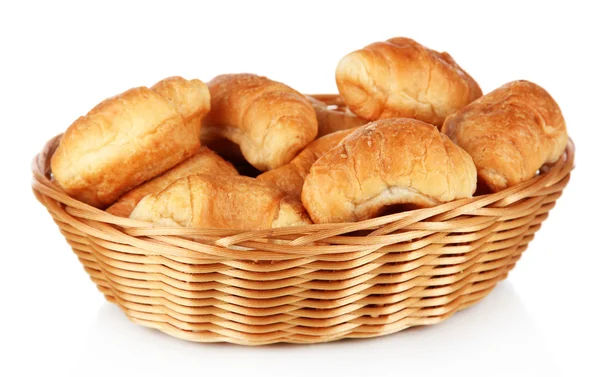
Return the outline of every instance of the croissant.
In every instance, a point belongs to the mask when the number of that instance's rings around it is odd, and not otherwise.
[[[259,175],[256,179],[261,182],[277,187],[285,192],[291,197],[300,199],[300,197],[304,180],[314,162],[336,145],[356,129],[352,129],[339,131],[327,135],[313,141],[289,163],[278,168]]]
[[[195,174],[224,175],[238,175],[236,169],[228,162],[224,160],[215,153],[206,147],[202,146],[196,154],[157,177],[150,180],[130,191],[123,196],[106,210],[107,212],[117,216],[128,217],[139,202],[146,196],[161,191],[177,180],[184,177]]]
[[[160,192],[146,196],[140,201],[131,214],[129,218],[148,221],[168,226],[200,227],[251,230],[310,224],[310,220],[300,202],[286,196],[283,191],[258,182],[252,178],[240,176],[225,176],[191,175],[176,181]]]
[[[76,120],[65,132],[51,161],[52,172],[56,181],[69,196],[101,209],[111,204],[123,194],[147,180],[167,170],[195,153],[200,146],[199,135],[202,117],[210,110],[210,96],[206,85],[199,80],[187,80],[180,78],[168,78],[149,89],[145,87],[134,88],[100,103],[86,115]]]
[[[268,78],[250,74],[230,74],[218,76],[208,83],[211,96],[211,111],[204,121],[205,133],[228,139],[238,144],[245,159],[258,169],[262,171],[274,169],[288,163],[303,148],[316,137],[318,126],[315,112],[306,98],[299,93],[284,84],[270,80]]]
[[[313,222],[318,223],[334,223],[364,220],[384,214],[389,210],[410,209],[428,207],[461,198],[471,197],[476,188],[476,169],[470,156],[459,147],[453,144],[447,136],[439,132],[436,127],[414,119],[398,118],[376,121],[358,129],[325,154],[313,164],[303,186],[301,199]]]
[[[466,150],[472,157],[476,166],[480,180],[492,191],[498,191],[534,177],[543,164],[555,162],[564,152],[568,138],[565,121],[559,107],[552,97],[542,87],[527,81],[513,81],[489,93],[451,115],[445,121],[441,131],[446,134],[457,144]]]
[[[476,99],[482,95],[480,87],[452,58],[448,53],[431,50],[408,38],[394,38],[386,41],[374,43],[347,55],[339,62],[336,72],[336,82],[341,95],[352,112],[365,119],[372,120],[397,117],[405,117],[414,118],[441,127],[445,117]]]

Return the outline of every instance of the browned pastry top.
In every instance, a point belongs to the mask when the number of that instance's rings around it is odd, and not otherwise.
[[[466,152],[455,145],[435,127],[417,120],[405,118],[397,118],[376,121],[358,129],[314,163],[305,181],[302,192],[302,201],[314,223],[347,222],[367,219],[377,216],[387,207],[400,204],[412,207],[427,207],[459,198],[471,197],[476,187],[476,171],[472,160]]]
[[[475,101],[447,118],[442,129],[452,140],[467,151],[472,157],[478,170],[479,178],[493,191],[498,191],[533,177],[544,163],[550,163],[556,161],[564,151],[568,139],[565,122],[559,107],[552,97],[542,87],[527,81],[514,81],[495,90]]]
[[[464,71],[448,53],[434,51],[409,38],[393,38],[383,42],[376,42],[347,55],[339,62],[336,72],[336,80],[340,93],[351,110],[360,117],[370,120],[398,117],[408,117],[418,119],[440,127],[446,116],[481,96],[482,92],[475,80]]]

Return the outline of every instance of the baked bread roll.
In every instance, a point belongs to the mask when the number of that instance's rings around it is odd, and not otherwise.
[[[405,118],[374,121],[360,128],[347,137],[337,146],[326,153],[313,164],[303,186],[302,201],[314,223],[333,223],[359,221],[382,215],[388,210],[410,209],[428,207],[461,198],[471,197],[476,188],[476,170],[471,157],[433,126],[417,120]]]
[[[368,123],[368,121],[357,116],[347,109],[346,110],[332,109],[326,103],[316,99],[316,98],[310,96],[306,96],[313,107],[317,116],[318,126],[318,133],[317,138],[334,132],[358,127]]]
[[[148,221],[168,226],[223,228],[246,230],[253,230],[309,224],[310,220],[300,202],[287,197],[283,191],[259,182],[252,178],[240,176],[224,176],[192,175],[176,181],[161,192],[149,195],[140,201],[129,218]]]
[[[101,102],[86,115],[78,119],[68,128],[51,160],[51,167],[55,179],[69,196],[101,209],[111,204],[123,194],[147,180],[167,170],[195,153],[200,146],[199,134],[201,125],[200,120],[210,109],[209,93],[204,83],[199,80],[188,81],[180,78],[169,78],[150,89],[143,87],[135,88]]]
[[[337,131],[327,135],[313,141],[289,163],[278,168],[264,173],[257,177],[258,181],[277,187],[285,192],[290,196],[299,200],[304,182],[305,177],[308,175],[311,167],[317,159],[337,145],[341,141],[356,129]]]
[[[245,159],[261,171],[271,170],[290,162],[297,153],[316,137],[318,128],[315,112],[306,98],[286,85],[252,74],[229,74],[216,77],[208,83],[211,96],[211,111],[204,121],[207,134],[217,135],[230,140],[239,145]]]
[[[139,202],[146,196],[161,191],[177,180],[195,174],[222,175],[238,175],[237,170],[228,162],[224,160],[215,153],[206,147],[202,146],[196,154],[157,177],[150,180],[130,191],[119,199],[116,203],[109,207],[106,211],[114,215],[124,217],[128,217]]]
[[[365,119],[372,120],[385,118],[404,117],[414,118],[441,127],[445,117],[476,99],[482,95],[480,87],[452,58],[448,53],[431,50],[408,38],[393,38],[383,42],[376,42],[346,56],[339,62],[336,72],[336,82],[341,95],[352,112]]]
[[[495,90],[449,116],[444,123],[442,131],[471,155],[477,168],[479,179],[495,192],[534,177],[543,164],[555,162],[564,152],[568,138],[564,119],[559,107],[552,97],[541,87],[528,81],[514,81]]]

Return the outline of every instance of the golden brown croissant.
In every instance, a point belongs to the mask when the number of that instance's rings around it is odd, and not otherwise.
[[[288,163],[297,153],[316,137],[318,128],[315,112],[306,98],[286,85],[253,74],[230,74],[218,76],[208,83],[211,94],[211,102],[212,110],[203,123],[207,133],[231,140],[239,145],[246,160],[261,171],[273,169]]]
[[[368,123],[368,121],[359,117],[352,113],[347,108],[344,112],[338,109],[330,109],[327,104],[311,96],[307,96],[316,113],[319,128],[317,138],[334,132],[358,127]]]
[[[68,195],[96,207],[105,208],[126,192],[147,180],[165,171],[195,153],[200,146],[199,138],[200,120],[210,109],[209,93],[205,84],[199,80],[188,81],[180,78],[170,78],[151,89],[144,87],[135,88],[101,102],[86,115],[76,120],[65,132],[51,161],[52,171],[56,180]]]
[[[309,224],[310,220],[300,202],[286,196],[283,191],[258,182],[252,178],[240,176],[225,176],[191,175],[177,181],[158,193],[149,195],[140,201],[129,218],[148,221],[168,226],[177,225],[187,227],[225,228],[245,230],[253,230]]]
[[[494,90],[448,117],[445,122],[442,129],[454,142],[463,148],[471,155],[478,170],[479,178],[493,191],[498,191],[533,177],[543,164],[555,162],[564,152],[568,139],[565,122],[559,107],[552,97],[542,88],[535,84],[527,81],[514,81]]]
[[[150,180],[130,191],[119,199],[116,203],[109,207],[106,211],[114,215],[124,217],[128,217],[141,199],[148,195],[161,191],[177,180],[184,177],[195,174],[222,175],[238,175],[236,169],[228,162],[224,160],[215,153],[206,147],[202,146],[196,154],[162,174]]]
[[[482,92],[477,83],[445,52],[441,53],[427,48],[409,38],[394,38],[386,41],[374,43],[347,55],[339,62],[336,72],[336,80],[339,91],[348,107],[358,116],[370,120],[398,117],[410,117],[441,127],[445,117],[481,96]]]
[[[342,140],[356,129],[338,131],[327,135],[313,141],[289,163],[278,168],[264,173],[255,178],[259,181],[281,189],[290,196],[299,200],[306,175],[308,175],[311,167],[317,159],[334,147]]]
[[[376,121],[360,128],[342,141],[339,145],[329,151],[313,164],[303,186],[302,201],[314,223],[330,223],[362,220],[378,216],[391,206],[402,205],[407,208],[417,208],[428,207],[460,198],[471,197],[476,188],[476,169],[469,155],[433,126],[417,120],[403,118]]]

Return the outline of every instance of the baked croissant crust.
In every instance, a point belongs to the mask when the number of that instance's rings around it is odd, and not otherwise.
[[[303,186],[302,201],[314,223],[335,223],[365,220],[380,215],[392,206],[401,205],[405,208],[417,208],[428,207],[461,198],[471,197],[476,188],[476,169],[470,156],[433,126],[417,120],[403,118],[376,121],[360,128],[342,141],[313,164]]]
[[[217,136],[228,139],[239,145],[244,158],[260,171],[271,170],[290,162],[304,147],[316,137],[318,126],[315,112],[306,98],[295,90],[281,83],[254,74],[228,74],[215,77],[208,84],[211,95],[211,111],[204,121],[205,132],[213,138]]]
[[[238,175],[237,170],[228,162],[206,147],[202,146],[196,154],[162,174],[146,182],[132,190],[123,196],[105,211],[117,216],[128,217],[139,202],[146,196],[161,191],[177,180],[195,174],[222,175]]]
[[[340,94],[352,112],[365,119],[372,120],[387,118],[404,117],[414,118],[441,127],[445,117],[476,99],[482,95],[480,87],[453,59],[448,53],[434,51],[408,38],[393,38],[383,42],[376,42],[347,55],[339,62],[336,72],[336,81]]]
[[[86,115],[76,120],[65,132],[50,162],[54,178],[67,194],[74,198],[99,208],[104,208],[117,200],[120,196],[147,180],[167,170],[195,153],[200,146],[199,136],[202,118],[210,110],[210,97],[206,85],[200,80],[187,80],[180,78],[168,78],[151,89],[144,87],[134,88],[100,103]]]
[[[254,230],[310,224],[310,220],[300,202],[289,197],[281,190],[259,182],[252,178],[241,176],[227,176],[191,175],[176,181],[160,192],[146,196],[140,201],[131,214],[129,218],[148,221],[168,226],[219,228],[246,230]]]
[[[479,179],[494,192],[499,191],[535,176],[543,164],[555,162],[564,152],[568,139],[565,122],[559,106],[543,88],[529,81],[513,81],[485,95],[447,118],[441,130],[471,155],[478,170]]]

